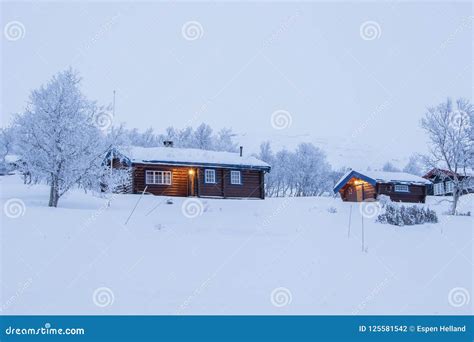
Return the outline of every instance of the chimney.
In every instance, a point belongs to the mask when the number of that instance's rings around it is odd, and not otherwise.
[[[169,140],[164,140],[166,141],[163,141],[164,146],[167,147],[173,147],[173,141]]]
[[[243,153],[243,146],[240,146],[240,157],[242,157]]]

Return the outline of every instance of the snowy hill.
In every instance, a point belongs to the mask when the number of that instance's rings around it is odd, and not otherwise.
[[[441,223],[406,227],[397,227],[375,223],[375,218],[365,217],[364,253],[361,240],[362,215],[358,204],[344,203],[338,198],[274,198],[263,200],[234,200],[173,198],[173,204],[167,204],[164,197],[144,196],[127,224],[125,224],[140,195],[115,195],[111,201],[75,190],[59,202],[59,208],[46,208],[48,189],[44,186],[25,186],[18,176],[0,177],[2,208],[2,312],[8,314],[471,314],[472,310],[467,299],[472,290],[472,255],[473,217],[450,217],[442,214],[448,206],[438,198],[429,198],[430,206],[438,212]],[[472,196],[462,198],[463,211],[472,210]]]

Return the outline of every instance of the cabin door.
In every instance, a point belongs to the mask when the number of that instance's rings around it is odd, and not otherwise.
[[[195,187],[196,182],[195,177],[196,179],[196,171],[193,169],[189,169],[188,174],[188,196],[196,196],[196,189],[195,191],[196,185]]]
[[[363,185],[357,185],[356,188],[356,194],[357,202],[362,202],[364,199],[364,190]]]

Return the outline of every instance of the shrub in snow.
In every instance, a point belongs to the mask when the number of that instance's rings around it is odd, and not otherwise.
[[[378,215],[377,222],[394,225],[400,226],[421,224],[426,223],[437,223],[438,219],[435,211],[425,207],[421,206],[413,205],[411,206],[399,205],[395,203],[387,203],[384,207],[384,212]]]
[[[173,204],[174,203],[172,198],[168,198],[166,201],[166,204]]]
[[[332,213],[337,213],[337,209],[334,207],[329,207],[327,210],[328,212],[334,214]]]
[[[389,203],[393,203],[392,202],[389,196],[381,194],[377,196],[377,200],[378,200],[382,208],[386,207]]]

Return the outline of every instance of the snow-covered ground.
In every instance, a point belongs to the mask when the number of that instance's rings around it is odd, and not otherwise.
[[[81,191],[73,191],[59,202],[60,208],[47,208],[48,189],[44,186],[25,186],[18,176],[0,177],[2,214],[1,243],[2,311],[6,314],[472,314],[473,238],[473,218],[443,216],[448,204],[431,197],[428,204],[439,213],[440,223],[406,227],[397,227],[375,223],[375,218],[364,218],[366,252],[361,252],[361,235],[362,217],[358,204],[344,203],[338,198],[313,198],[249,200],[195,199],[173,198],[174,204],[165,204],[165,197],[143,196],[128,224],[124,224],[138,199],[139,195],[116,195],[107,207],[107,200]],[[463,211],[472,211],[472,196],[463,196],[462,201]],[[352,210],[350,237],[348,231],[351,206]]]

